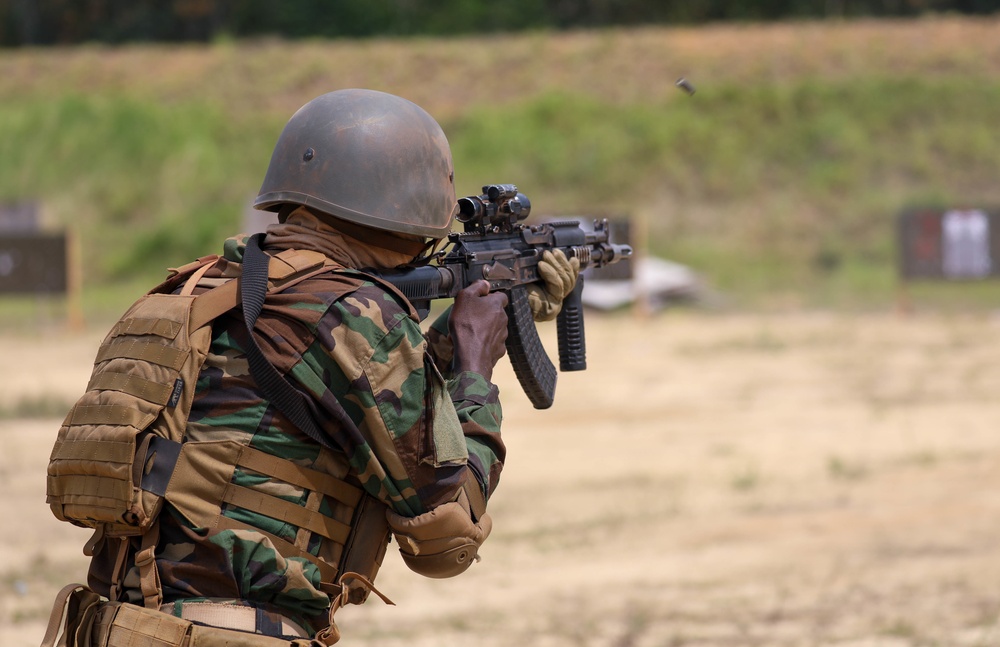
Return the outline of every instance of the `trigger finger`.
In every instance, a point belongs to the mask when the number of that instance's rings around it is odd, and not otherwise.
[[[498,302],[500,308],[506,308],[509,302],[509,298],[506,292],[500,291],[491,294],[490,297]]]
[[[473,294],[477,296],[484,296],[490,293],[490,284],[486,279],[481,279],[469,285],[466,289]]]

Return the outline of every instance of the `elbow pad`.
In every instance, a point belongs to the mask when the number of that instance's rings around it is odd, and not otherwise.
[[[474,523],[468,510],[458,502],[450,502],[415,517],[404,517],[389,510],[386,514],[389,525],[399,546],[400,554],[410,570],[429,578],[446,578],[455,576],[467,570],[473,561],[478,561],[478,549],[490,534],[492,523],[489,515],[484,513],[478,523]]]

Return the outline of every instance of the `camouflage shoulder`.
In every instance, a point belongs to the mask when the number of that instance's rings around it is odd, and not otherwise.
[[[372,285],[377,285],[393,297],[393,300],[415,321],[420,322],[419,314],[407,297],[395,286],[374,274],[355,269],[345,269],[344,272],[352,274],[361,278]]]

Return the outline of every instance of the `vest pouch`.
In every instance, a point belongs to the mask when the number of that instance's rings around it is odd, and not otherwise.
[[[50,457],[47,480],[47,500],[56,518],[88,528],[103,526],[106,536],[142,535],[154,520],[162,505],[162,495],[140,488],[144,471],[156,457],[147,451],[154,435],[177,442],[181,441],[194,395],[195,384],[209,346],[212,326],[205,325],[195,331],[188,330],[194,295],[147,294],[134,304],[108,334],[98,351],[88,388],[63,421]]]
[[[92,638],[93,630],[96,620],[104,601],[99,595],[84,585],[75,583],[66,586],[58,593],[52,609],[46,631],[41,643],[41,647],[95,647]]]

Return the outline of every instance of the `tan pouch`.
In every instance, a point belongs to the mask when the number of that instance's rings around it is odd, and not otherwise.
[[[91,637],[94,625],[103,600],[98,594],[84,585],[75,583],[66,586],[58,593],[51,612],[46,632],[41,643],[41,647],[92,647]]]
[[[211,343],[211,320],[237,305],[238,281],[231,280],[196,296],[193,292],[203,274],[213,266],[217,257],[206,257],[177,270],[174,277],[136,301],[109,333],[98,352],[89,386],[63,422],[49,459],[46,498],[56,518],[84,527],[99,528],[108,538],[146,534],[162,506],[165,483],[148,476],[155,471],[157,450],[161,452],[159,464],[170,464],[178,449],[170,444],[156,445],[156,437],[179,443],[183,438],[199,374]],[[271,259],[269,278],[271,291],[278,291],[330,269],[330,262],[317,252],[286,250]],[[178,295],[169,292],[183,282],[185,286]],[[161,454],[172,450],[171,458]]]
[[[166,613],[126,603],[110,603],[103,606],[93,634],[95,641],[87,647],[307,647],[325,647],[322,642],[306,639],[289,640],[252,633],[199,625]]]
[[[189,331],[194,296],[148,294],[131,307],[107,337],[99,350],[89,387],[65,419],[51,453],[47,481],[47,500],[56,518],[91,528],[103,525],[108,536],[138,535],[146,532],[162,505],[161,495],[137,487],[147,463],[146,446],[153,434],[179,442],[183,435],[197,380],[210,340],[211,326]]]
[[[190,638],[189,647],[327,647],[324,643],[315,640],[303,639],[288,640],[249,633],[233,631],[198,625],[192,625],[190,632]]]

